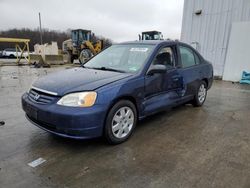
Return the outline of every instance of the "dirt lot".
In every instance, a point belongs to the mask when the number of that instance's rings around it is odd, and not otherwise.
[[[207,101],[203,107],[195,108],[189,105],[178,107],[172,110],[155,115],[140,122],[130,140],[123,144],[115,146],[109,146],[101,139],[78,141],[56,137],[36,127],[27,121],[21,108],[20,100],[22,93],[28,90],[33,80],[40,76],[66,67],[56,67],[48,69],[37,69],[26,66],[19,67],[15,66],[0,67],[0,121],[4,121],[5,125],[0,125],[0,187],[135,187],[233,187],[250,187],[250,87],[215,80],[213,87],[208,93]],[[41,157],[47,161],[34,168],[30,167],[29,163]]]

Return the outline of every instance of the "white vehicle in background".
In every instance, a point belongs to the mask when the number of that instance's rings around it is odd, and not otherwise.
[[[2,57],[8,58],[12,58],[21,57],[21,52],[19,49],[16,53],[16,49],[14,48],[6,48],[6,49],[2,51]],[[23,52],[22,57],[26,57],[28,56],[28,52]]]

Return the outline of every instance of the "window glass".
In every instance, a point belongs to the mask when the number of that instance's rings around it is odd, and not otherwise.
[[[181,57],[182,65],[183,68],[192,66],[196,64],[195,62],[195,58],[193,53],[192,50],[186,47],[180,46],[180,53]]]
[[[81,32],[79,32],[79,41],[83,41],[84,39],[84,34]]]
[[[153,45],[144,45],[138,44],[140,45],[132,44],[121,44],[119,45],[113,45],[105,50],[98,54],[87,62],[87,63],[83,65],[88,68],[98,68],[103,67],[115,69],[121,71],[133,73],[137,72],[143,68],[146,62],[146,60],[151,54],[154,47]]]
[[[16,52],[16,49],[14,48],[8,48],[4,50],[11,52]]]
[[[73,41],[77,41],[78,35],[77,37],[77,32],[76,31],[72,31],[72,39]]]
[[[197,54],[197,53],[194,52],[194,53],[196,64],[200,64],[201,62],[200,58]]]
[[[169,68],[173,68],[175,65],[174,58],[173,49],[172,51],[171,47],[165,47],[161,49],[158,53],[153,61],[154,66],[155,64],[159,64],[166,65],[168,69]]]

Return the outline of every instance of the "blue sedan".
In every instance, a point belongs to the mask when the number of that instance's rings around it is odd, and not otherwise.
[[[69,69],[48,75],[37,80],[32,86],[29,91],[22,96],[22,106],[27,118],[35,125],[49,132],[60,136],[79,139],[84,139],[104,136],[109,143],[114,144],[122,143],[130,137],[138,121],[145,117],[166,109],[185,103],[191,103],[195,106],[201,106],[205,101],[208,89],[211,87],[213,79],[213,70],[212,65],[201,56],[197,51],[187,44],[175,41],[166,40],[168,41],[141,41],[121,43],[113,45],[92,58],[81,67]]]

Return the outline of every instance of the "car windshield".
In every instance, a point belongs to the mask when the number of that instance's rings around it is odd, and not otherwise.
[[[128,44],[119,44],[117,45],[113,45],[91,59],[85,64],[84,63],[84,67],[98,69],[115,71],[122,72],[134,73],[139,71],[140,70],[141,70],[144,65],[147,58],[148,58],[152,51],[154,47],[153,45],[147,45],[137,44],[139,45],[132,44],[134,45]]]

